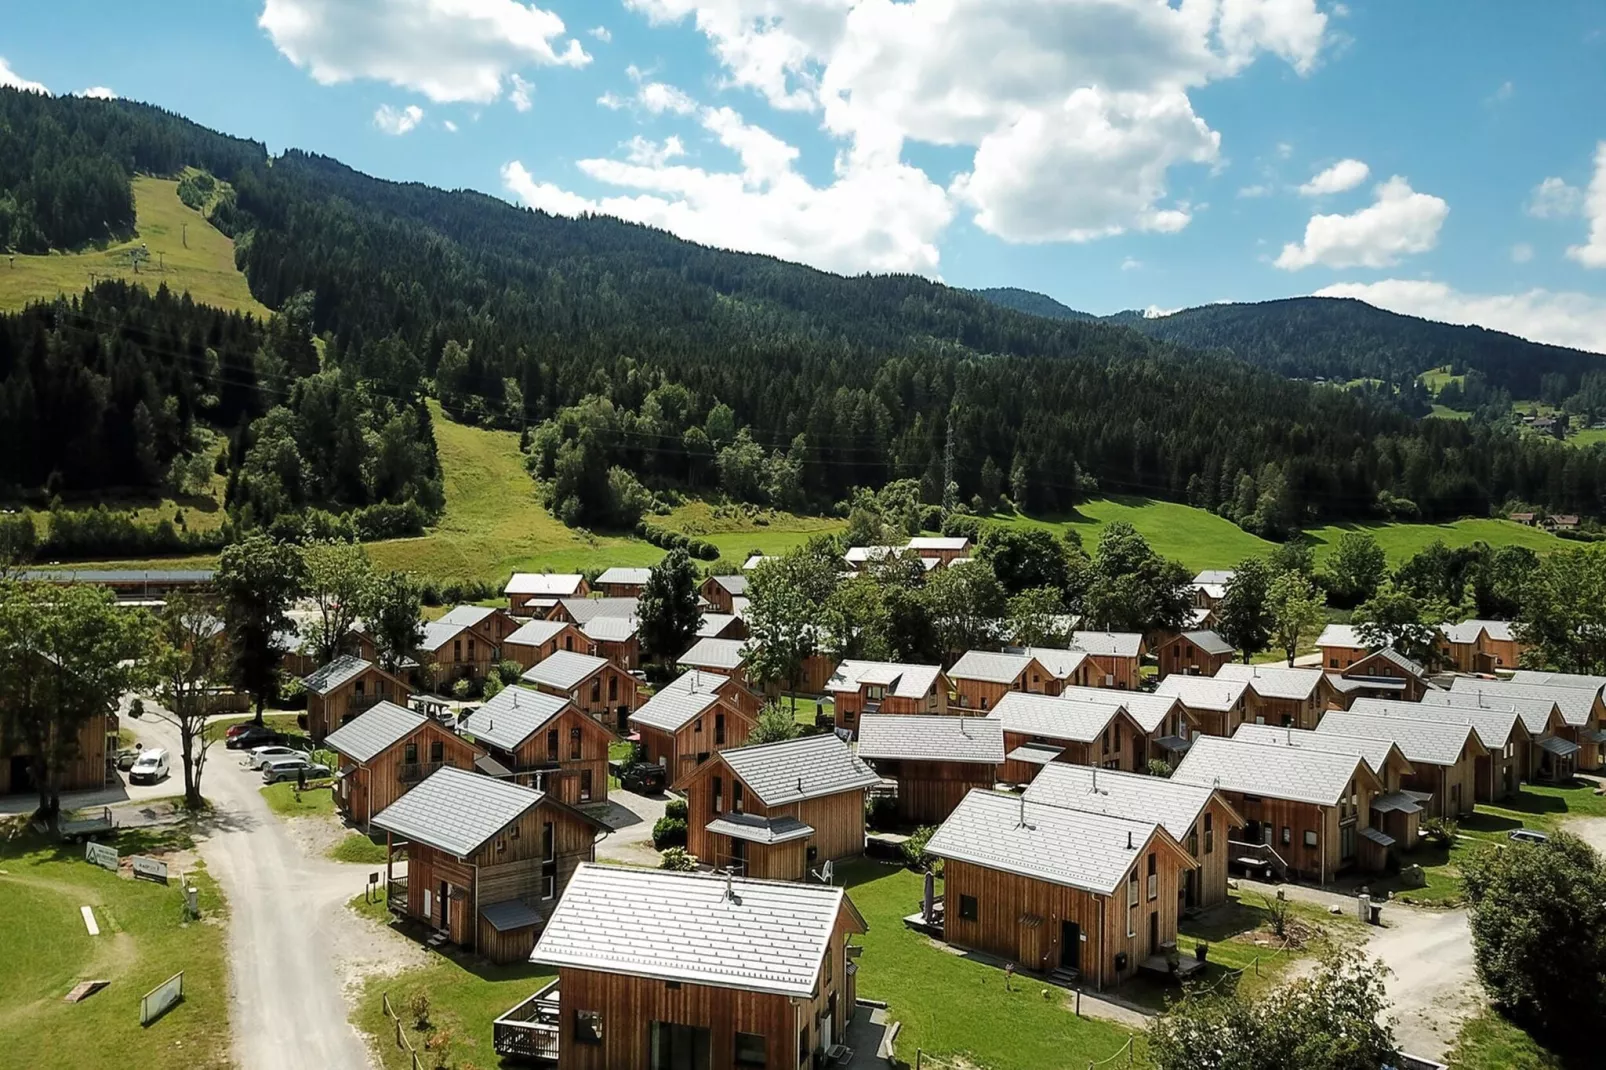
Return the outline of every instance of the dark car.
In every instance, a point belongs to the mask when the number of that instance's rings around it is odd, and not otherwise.
[[[622,789],[638,794],[655,794],[663,792],[667,785],[666,770],[660,765],[638,762],[625,769],[620,776]]]
[[[281,744],[285,739],[284,734],[265,726],[253,725],[242,725],[230,729],[226,737],[225,745],[227,749],[249,749],[258,746]]]

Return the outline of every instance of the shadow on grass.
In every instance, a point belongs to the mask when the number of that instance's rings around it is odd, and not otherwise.
[[[1500,835],[1523,826],[1521,821],[1511,817],[1480,811],[1459,820],[1459,828],[1464,833]]]
[[[1541,794],[1524,790],[1495,804],[1498,808],[1522,813],[1543,814],[1556,814],[1565,813],[1570,810],[1566,797],[1562,795]],[[1564,792],[1576,791],[1582,794],[1592,794],[1592,785],[1581,781],[1572,781],[1565,785],[1559,785],[1557,789]]]

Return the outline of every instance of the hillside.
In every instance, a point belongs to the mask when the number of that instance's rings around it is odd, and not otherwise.
[[[1094,321],[1101,317],[1075,310],[1043,294],[1013,287],[975,289],[971,291],[998,306],[1033,315],[1056,319],[1078,321]]]

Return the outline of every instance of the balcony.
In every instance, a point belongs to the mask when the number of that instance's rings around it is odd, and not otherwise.
[[[391,877],[387,884],[387,906],[390,912],[401,918],[407,917],[409,900],[408,895],[408,877]]]
[[[349,699],[347,705],[347,716],[365,712],[385,700],[386,696],[374,694],[353,694]]]
[[[499,1056],[557,1063],[559,1056],[559,1038],[560,1004],[558,983],[555,979],[493,1022],[493,1047]]]
[[[415,784],[442,768],[447,763],[441,762],[402,762],[397,765],[397,777],[400,782],[408,784]]]

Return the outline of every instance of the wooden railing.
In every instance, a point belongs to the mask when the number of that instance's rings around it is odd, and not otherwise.
[[[442,762],[403,762],[398,764],[397,775],[399,780],[404,783],[415,783],[441,769],[446,763]]]
[[[493,1047],[497,1054],[503,1056],[556,1062],[559,1057],[559,1035],[560,1007],[558,983],[555,979],[493,1022]]]
[[[1237,841],[1228,839],[1229,860],[1234,864],[1267,868],[1276,873],[1279,879],[1284,880],[1288,879],[1288,867],[1286,861],[1268,844]]]
[[[390,912],[401,917],[406,917],[408,909],[408,877],[391,877],[387,884],[387,906]]]

